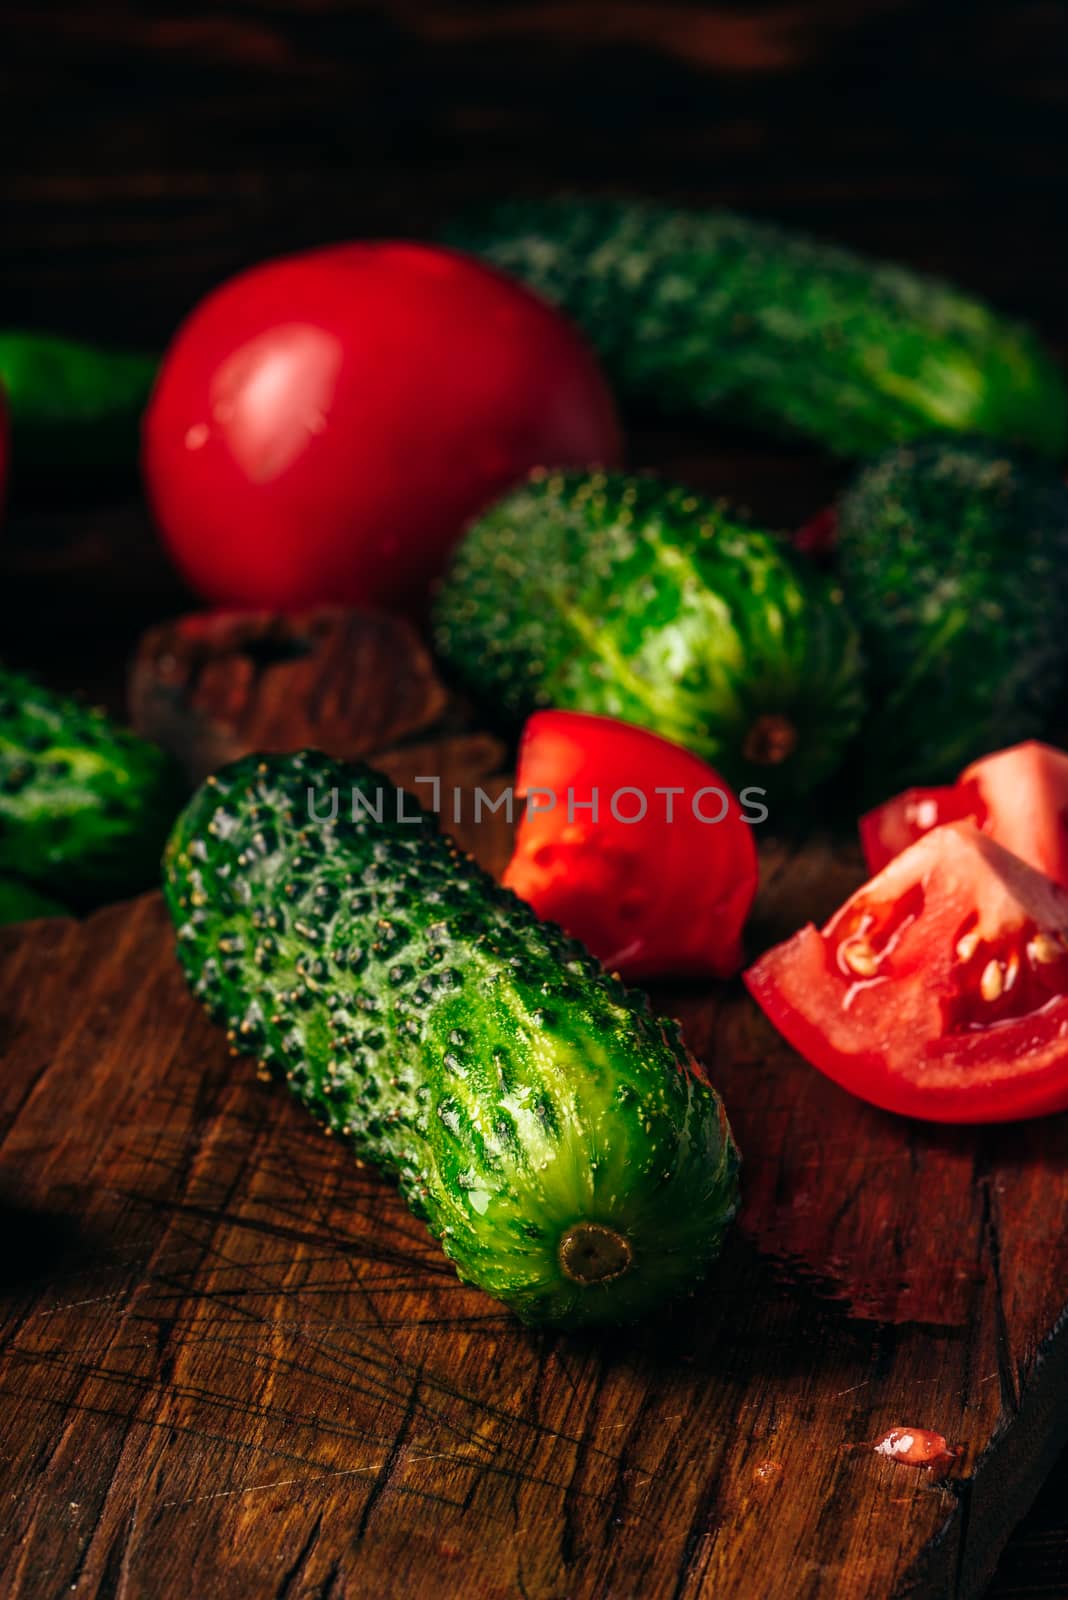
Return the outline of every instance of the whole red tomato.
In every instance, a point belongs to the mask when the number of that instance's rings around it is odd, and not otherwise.
[[[331,247],[267,263],[239,275],[210,294],[187,318],[168,350],[145,420],[142,461],[151,504],[171,555],[191,585],[214,602],[288,609],[319,603],[418,603],[464,524],[534,466],[617,464],[622,446],[612,398],[593,357],[572,326],[539,298],[494,270],[450,250],[405,242],[374,242]]]

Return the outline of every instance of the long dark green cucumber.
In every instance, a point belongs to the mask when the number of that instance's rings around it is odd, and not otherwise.
[[[438,595],[434,616],[438,651],[468,687],[517,719],[541,705],[605,714],[650,728],[704,756],[730,781],[784,794],[804,792],[833,770],[859,723],[863,707],[858,639],[843,606],[841,591],[777,538],[742,525],[721,505],[651,478],[538,472],[478,521],[460,544]]]
[[[737,1159],[722,1105],[689,1053],[676,1023],[656,1019],[644,998],[604,973],[590,955],[482,872],[413,803],[374,771],[308,753],[241,760],[207,781],[182,814],[166,851],[165,893],[177,927],[179,957],[193,989],[231,1034],[335,1133],[392,1174],[465,1279],[503,1301],[526,1321],[570,1325],[633,1319],[696,1285],[717,1253],[737,1201]]]
[[[140,419],[158,368],[157,358],[131,352],[102,348],[55,336],[21,331],[0,331],[0,383],[10,415],[16,468],[58,469],[67,466],[120,467],[137,463]]]
[[[183,784],[176,765],[161,750],[113,724],[103,713],[56,693],[25,676],[0,668],[0,873],[10,873],[80,904],[147,888],[157,880],[160,851],[183,798]]]
[[[873,712],[863,744],[868,798],[881,799],[907,785],[949,782],[968,762],[1004,745],[1049,732],[1062,707],[1068,664],[1068,490],[1055,469],[1014,457],[986,442],[935,439],[889,452],[857,473],[837,508],[837,562],[852,612],[861,629],[870,672]]]
[[[865,454],[938,430],[978,433],[1058,458],[1068,446],[1068,391],[1062,374],[1031,331],[946,283],[724,211],[672,209],[638,202],[565,197],[507,203],[456,224],[448,238],[518,277],[571,314],[592,341],[622,397],[673,414],[724,417],[809,436],[840,455]]]

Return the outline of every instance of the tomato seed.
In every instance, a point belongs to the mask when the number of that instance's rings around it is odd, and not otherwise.
[[[984,968],[980,980],[980,992],[984,1000],[992,1003],[1000,998],[1005,987],[1003,970],[1001,964],[995,959],[991,959]]]
[[[846,966],[856,975],[862,977],[872,977],[878,970],[878,957],[873,949],[866,942],[857,940],[842,947],[841,956]]]
[[[1027,946],[1028,954],[1032,961],[1041,964],[1050,964],[1060,959],[1063,952],[1057,941],[1044,932],[1037,932]]]

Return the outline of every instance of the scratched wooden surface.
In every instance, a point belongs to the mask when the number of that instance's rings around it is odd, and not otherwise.
[[[230,1597],[419,1595],[726,1597],[775,1599],[976,1594],[1061,1442],[1068,1383],[1068,1244],[1064,1234],[1068,1119],[990,1132],[913,1127],[852,1101],[793,1057],[736,985],[661,993],[723,1089],[746,1160],[743,1216],[707,1289],[651,1327],[595,1339],[526,1332],[484,1296],[464,1287],[393,1192],[229,1051],[181,986],[163,905],[155,894],[76,923],[39,924],[0,936],[0,1189],[9,1239],[0,1325],[0,1592],[24,1600],[70,1591],[157,1600],[194,1594]],[[296,690],[318,667],[334,683],[338,637],[356,640],[361,624],[332,616],[289,627],[287,650],[269,620],[236,630],[225,619],[196,624],[197,670],[173,674],[177,629],[152,634],[133,669],[145,706],[156,674],[172,682],[171,727],[203,721],[215,739],[288,720],[294,742],[317,738],[316,710],[333,700]],[[799,851],[765,839],[756,943],[827,912],[860,876],[854,853],[816,838]],[[399,782],[434,773],[468,789],[501,773],[504,748],[491,738],[440,731],[459,715],[421,660],[423,716],[410,701],[402,741],[378,759]],[[962,1452],[942,1479],[877,1457],[871,1445],[896,1423],[938,1429]],[[395,670],[377,647],[383,625],[367,620],[362,676],[347,683],[356,745],[362,706],[374,722]],[[508,857],[504,814],[461,837],[494,869]],[[210,666],[213,640],[234,684],[222,700]]]
[[[154,344],[166,338],[181,313],[220,276],[269,253],[376,230],[421,232],[463,202],[506,191],[594,184],[725,203],[779,217],[950,274],[1038,321],[1062,352],[1068,344],[1063,288],[1068,210],[1064,205],[1064,116],[1068,71],[1062,8],[1045,0],[1024,0],[1012,6],[981,0],[964,7],[947,0],[816,0],[805,6],[774,0],[743,7],[692,0],[481,0],[227,0],[202,8],[115,0],[90,10],[67,0],[25,0],[0,9],[0,187],[3,191],[0,323],[34,322],[88,335]],[[129,1595],[144,1581],[143,1554],[175,1585],[206,1594],[211,1585],[200,1582],[216,1530],[236,1525],[196,1519],[240,1503],[240,1496],[162,1512],[158,1534],[152,1531],[153,1510],[131,1509],[130,1478],[150,1497],[160,1468],[140,1479],[129,1458],[151,1447],[156,1463],[181,1449],[183,1420],[156,1427],[155,1398],[164,1393],[141,1338],[156,1336],[150,1310],[156,1293],[180,1335],[184,1319],[206,1309],[180,1270],[170,1287],[137,1266],[136,1240],[144,1240],[143,1260],[168,1231],[188,1226],[194,1234],[187,1267],[212,1224],[199,1213],[126,1203],[119,1192],[98,1215],[100,1239],[79,1232],[75,1220],[91,1182],[68,1151],[69,1167],[48,1177],[50,1130],[43,1125],[36,1151],[4,1158],[17,1183],[24,1167],[46,1200],[44,1211],[13,1212],[4,1265],[37,1317],[48,1285],[55,1305],[109,1291],[84,1291],[106,1268],[119,1271],[118,1300],[82,1310],[87,1321],[66,1329],[66,1348],[83,1350],[83,1369],[58,1376],[47,1367],[22,1366],[19,1374],[37,1373],[32,1393],[74,1394],[81,1413],[26,1400],[0,1446],[2,1457],[15,1437],[21,1451],[36,1441],[42,1466],[54,1444],[56,1469],[75,1484],[87,1477],[95,1446],[77,1427],[96,1428],[114,1451],[126,1429],[126,1466],[100,1523],[83,1591]],[[64,481],[16,482],[13,510],[0,537],[0,653],[66,687],[81,687],[121,709],[122,664],[146,626],[181,611],[189,601],[159,555],[130,475],[109,485]],[[957,1258],[990,1268],[979,1239],[1000,1241],[1000,1257],[1014,1272],[1019,1252],[1036,1260],[1046,1246],[1048,1221],[1037,1214],[1039,1205],[1063,1214],[1060,1191],[1041,1192],[1060,1158],[1051,1125],[1044,1132],[1048,1165],[1039,1181],[1034,1134],[946,1147],[970,1204],[991,1212],[986,1227],[970,1212],[955,1246],[938,1225],[940,1272],[919,1256],[918,1240],[891,1205],[884,1263],[870,1240],[857,1258],[859,1213],[836,1224],[828,1239],[845,1229],[841,1259],[863,1263],[853,1290],[870,1312],[887,1302],[887,1281],[898,1271],[902,1311],[911,1316],[943,1301],[959,1319],[970,1280]],[[820,1426],[821,1409],[808,1394],[800,1411],[800,1372],[816,1350],[852,1368],[843,1389],[871,1378],[873,1391],[886,1379],[887,1410],[900,1396],[902,1414],[918,1421],[903,1379],[913,1355],[930,1356],[922,1327],[902,1322],[861,1323],[858,1335],[842,1313],[841,1278],[806,1269],[802,1250],[793,1264],[806,1298],[788,1330],[766,1257],[752,1255],[754,1238],[768,1244],[764,1215],[796,1243],[809,1193],[788,1177],[778,1198],[772,1192],[775,1142],[758,1189],[768,1208],[737,1239],[743,1274],[763,1285],[757,1307],[779,1339],[768,1375],[792,1374],[788,1415],[802,1417],[816,1444],[799,1477],[842,1472]],[[549,1342],[543,1363],[547,1395],[540,1401],[487,1379],[476,1361],[467,1370],[450,1349],[445,1372],[462,1396],[439,1404],[464,1408],[463,1384],[478,1395],[492,1387],[525,1422],[477,1422],[464,1448],[498,1465],[522,1437],[539,1437],[558,1481],[576,1474],[570,1494],[563,1555],[573,1559],[555,1593],[579,1592],[571,1571],[589,1568],[591,1490],[602,1491],[608,1469],[596,1451],[608,1424],[602,1419],[588,1436],[581,1430],[601,1368]],[[840,474],[810,451],[775,446],[728,430],[665,430],[646,419],[629,420],[630,459],[748,502],[759,517],[783,524],[800,521],[823,502]],[[333,1594],[356,1593],[353,1560],[323,1556],[340,1523],[351,1533],[348,1501],[339,1514],[313,1483],[245,1495],[241,1527],[276,1526],[282,1558],[273,1590],[291,1596],[327,1591],[330,1562],[339,1560]],[[191,1182],[215,1168],[213,1152],[237,1138],[235,1158],[280,1116],[296,1142],[300,1124],[211,1053],[210,1033],[190,1035],[196,1063],[172,1064],[190,1108],[184,1115],[206,1137],[199,1153],[185,1149]],[[993,1590],[1004,1600],[1068,1595],[1068,1462],[1064,1463],[1024,1533],[1010,1547]],[[984,1402],[1004,1385],[1011,1417],[1018,1361],[1028,1373],[1049,1293],[1042,1290],[1026,1321],[1010,1288],[997,1360],[981,1371],[989,1339],[974,1349],[973,1323],[928,1323],[948,1361],[960,1352],[964,1394],[983,1381]],[[89,1522],[107,1492],[94,1478],[96,1501],[82,1506],[77,1488],[64,1495],[43,1489],[22,1507],[37,1517],[38,1541],[56,1540],[57,1565],[49,1568],[38,1544],[32,1568],[37,1594],[60,1593],[92,1533]],[[201,1434],[217,1437],[194,1457],[206,1473],[205,1452],[217,1451],[216,1469],[225,1472],[225,1451],[232,1450],[234,1486],[310,1473],[308,1465],[256,1474],[257,1457],[234,1443],[238,1416],[204,1381],[199,1366],[187,1391],[169,1392],[172,1411],[193,1410]],[[720,1312],[695,1357],[698,1372],[722,1372],[739,1408],[753,1363],[743,1347],[751,1316],[744,1302],[735,1342]],[[110,1129],[86,1120],[81,1134],[113,1174],[118,1150],[132,1149],[137,1180],[150,1195],[157,1180],[179,1193],[183,1179],[137,1167],[138,1112],[128,1108]],[[1022,1481],[999,1465],[964,1496],[970,1525],[990,1523],[992,1544],[1023,1495]],[[368,1523],[368,1533],[395,1494],[417,1506],[423,1534],[459,1513],[418,1504],[419,1484],[403,1450],[391,1466]],[[20,1072],[44,1073],[39,1091],[63,1101],[62,1080],[49,1077],[66,1060],[81,1063],[93,1055],[88,1039],[53,1057],[33,1028],[25,1034]],[[722,1541],[718,1520],[729,1500],[712,1498],[691,1512],[689,1590],[711,1547]],[[558,1358],[578,1385],[561,1444],[538,1432],[536,1404],[557,1408]],[[236,1226],[239,1240],[279,1252],[278,1239],[243,1228],[244,1208],[255,1205],[238,1183],[212,1236],[213,1248]],[[839,1134],[840,1100],[813,1084],[811,1113],[830,1118],[826,1139],[840,1162],[856,1130],[848,1118]],[[643,1435],[624,1410],[611,1437],[622,1485],[640,1484],[652,1460],[631,1480],[636,1444],[618,1445]],[[671,1451],[716,1468],[722,1461],[719,1433],[698,1422]],[[319,1543],[309,1545],[303,1568],[290,1538],[291,1517],[302,1518],[288,1497],[304,1498],[313,1512],[299,1528],[310,1535],[321,1508]],[[150,1086],[144,1104],[165,1124],[171,1115],[152,1098],[155,1082],[136,1050],[129,1050],[114,1069]],[[921,1142],[921,1156],[894,1154],[890,1171],[925,1179],[944,1146]],[[827,1433],[868,1430],[864,1414],[841,1411],[868,1392],[859,1388],[830,1409]],[[105,1036],[109,1005],[121,1015],[123,979],[117,972],[105,984],[91,1026]],[[275,1385],[287,1367],[284,1340],[299,1337],[292,1331],[261,1335]],[[75,1027],[69,984],[54,978],[53,1033]],[[650,1336],[608,1358],[613,1375],[633,1361],[644,1371],[652,1360]],[[324,1151],[307,1129],[294,1149],[318,1151],[307,1171],[314,1182],[321,1159],[332,1172],[339,1155]],[[752,1182],[755,1152],[765,1142],[758,1109],[745,1113]],[[814,1522],[833,1533],[838,1501],[806,1501]],[[774,1528],[777,1521],[754,1495],[743,1504],[745,1521]],[[442,1584],[463,1587],[448,1551],[432,1552]],[[327,1453],[328,1406],[319,1418],[317,1396],[297,1416],[316,1415],[318,1448]],[[800,1112],[790,1097],[773,1102],[772,1123],[795,1122]],[[990,1276],[974,1292],[975,1312],[990,1323]],[[955,1490],[906,1485],[909,1494],[935,1495],[939,1516]],[[902,1494],[900,1474],[880,1483],[880,1508]],[[255,1302],[235,1292],[236,1310],[220,1312],[250,1336],[241,1310]],[[771,1427],[771,1411],[741,1410],[742,1425]],[[345,1415],[366,1418],[368,1401],[338,1401]],[[349,1261],[343,1216],[332,1250]],[[24,1324],[43,1345],[49,1317]],[[736,1097],[741,1107],[751,1074],[739,1067]],[[404,1221],[376,1185],[373,1192],[398,1226]],[[232,1104],[248,1109],[245,1125],[226,1122]],[[202,1565],[175,1576],[178,1552]],[[297,1240],[290,1255],[321,1250],[329,1263],[329,1250]],[[319,1268],[302,1256],[298,1267],[311,1285]],[[1034,1237],[1028,1242],[1022,1216],[1035,1206]],[[109,1306],[126,1330],[95,1319]],[[879,1197],[881,1181],[873,1165],[862,1169]],[[9,960],[4,1017],[13,1017]],[[403,1393],[415,1368],[396,1365]],[[495,1571],[484,1587],[511,1592]],[[719,1482],[737,1496],[738,1479],[724,1473]],[[353,1271],[376,1271],[355,1251]],[[128,1386],[116,1374],[126,1363],[136,1375]],[[157,1539],[153,1552],[138,1552],[141,1537]],[[1052,1274],[1060,1260],[1055,1239],[1047,1265]],[[509,1543],[520,1520],[509,1505]],[[516,1496],[525,1516],[534,1490]],[[24,1438],[19,1431],[32,1410],[36,1419]],[[136,1321],[141,1303],[149,1307],[147,1324]],[[461,765],[469,773],[475,757],[469,749]],[[617,1496],[623,1515],[631,1487]],[[101,1479],[113,1457],[102,1451]],[[4,1094],[14,1094],[13,1079],[3,1078]],[[21,970],[25,974],[37,965],[26,955]],[[812,1135],[801,1147],[814,1160]],[[183,1012],[182,1028],[200,1028]],[[613,1592],[631,1593],[623,1577]],[[187,1484],[173,1499],[198,1492]],[[493,1465],[478,1469],[489,1483]],[[1005,1500],[996,1493],[1004,1471]],[[411,1573],[398,1566],[398,1585]],[[12,1538],[26,1531],[25,1514]],[[223,1163],[223,1184],[234,1172]],[[613,1525],[606,1548],[620,1535]],[[198,1360],[209,1360],[206,1340]]]

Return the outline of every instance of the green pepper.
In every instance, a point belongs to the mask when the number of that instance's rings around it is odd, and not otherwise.
[[[52,469],[68,466],[121,467],[137,461],[139,422],[159,365],[155,357],[120,350],[106,349],[55,336],[19,331],[0,331],[0,381],[10,414],[13,460],[21,467]]]

